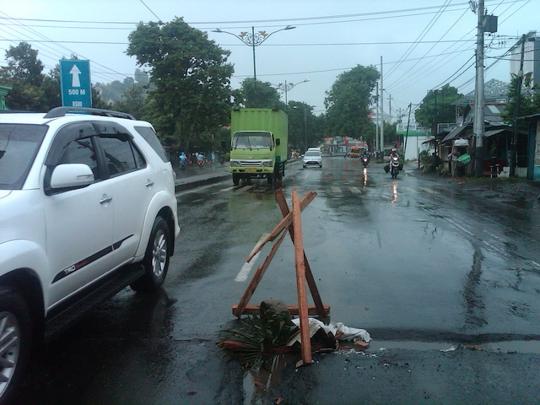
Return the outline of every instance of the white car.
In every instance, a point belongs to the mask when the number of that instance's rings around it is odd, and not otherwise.
[[[314,148],[312,149],[308,149],[303,158],[303,167],[305,168],[311,166],[318,166],[316,167],[322,168],[322,155],[319,148],[316,149]]]
[[[28,362],[31,349],[46,334],[59,329],[77,317],[80,313],[130,285],[136,291],[157,289],[164,281],[174,249],[174,241],[179,232],[173,170],[152,126],[127,114],[103,110],[59,107],[45,114],[21,113],[0,114],[0,402],[7,403]]]

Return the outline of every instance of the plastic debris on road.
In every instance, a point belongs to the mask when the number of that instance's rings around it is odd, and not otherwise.
[[[339,341],[349,341],[353,342],[364,349],[371,340],[369,333],[363,329],[359,329],[346,326],[342,323],[331,324],[327,325],[320,321],[314,318],[309,318],[310,337],[312,337],[320,330],[324,331],[327,334],[331,334]],[[288,342],[287,346],[291,346],[300,342],[300,334],[298,333]],[[298,328],[300,323],[299,317],[291,320]]]

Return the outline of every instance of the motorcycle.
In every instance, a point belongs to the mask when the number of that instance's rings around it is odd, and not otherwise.
[[[362,160],[363,167],[366,168],[367,168],[369,161],[368,157],[364,156],[361,160]]]
[[[400,166],[399,159],[397,156],[392,156],[390,162],[390,171],[392,178],[393,179],[397,179],[397,178],[399,171]]]

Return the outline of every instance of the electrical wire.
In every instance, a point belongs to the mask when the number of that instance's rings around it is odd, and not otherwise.
[[[81,57],[90,61],[96,65],[101,67],[114,73],[126,77],[134,77],[132,76],[126,76],[120,72],[96,61],[89,58],[61,44],[57,47],[59,47],[69,52],[73,55],[79,54]],[[39,42],[50,43],[61,43],[52,41],[48,37],[36,30],[32,28],[26,27],[24,23],[19,22],[19,25],[24,29],[29,32],[31,32],[40,37],[44,40]],[[7,13],[0,11],[0,13],[8,18],[11,18]],[[32,40],[27,40],[24,42],[32,42]]]
[[[275,22],[304,21],[330,19],[350,18],[364,16],[392,14],[428,10],[439,9],[441,5],[419,7],[377,11],[358,13],[334,15],[282,18],[278,19],[248,20],[198,21],[187,21],[188,24],[192,25],[238,24],[243,23],[252,25],[256,23]],[[89,24],[114,25],[136,25],[141,21],[113,21],[91,20],[46,19],[39,18],[14,18],[23,21],[45,22],[66,23]],[[452,7],[468,6],[470,2],[455,3]],[[506,3],[519,3],[528,0],[511,0]],[[497,0],[487,0],[486,3],[493,2]]]
[[[445,0],[444,4],[440,6],[439,12],[431,18],[431,19],[416,38],[415,42],[412,43],[402,55],[400,59],[404,60],[415,50],[421,40],[422,41],[440,17],[445,9],[447,8],[451,1],[452,0]],[[397,64],[387,72],[386,77],[388,78],[401,66],[402,62]],[[381,91],[385,91],[382,88]]]
[[[423,58],[427,56],[440,42],[458,23],[464,16],[467,12],[467,10],[465,10],[454,22],[442,35],[439,39],[439,41],[435,43],[426,51],[422,57]],[[397,79],[391,83],[388,87],[391,88],[396,84],[400,83],[401,79],[412,71],[419,64],[422,59],[420,59],[415,63],[404,73]]]
[[[265,43],[264,46],[269,47],[298,47],[321,46],[358,46],[381,45],[395,45],[418,44],[449,43],[453,43],[457,42],[468,43],[475,42],[472,38],[471,40],[447,40],[437,41],[433,40],[417,41],[385,41],[338,43],[273,43],[275,44]],[[108,45],[129,45],[129,42],[111,41],[93,41],[71,40],[32,39],[26,39],[25,42],[46,43],[56,43],[61,44],[65,43],[70,44],[85,44]],[[221,44],[221,46],[234,47],[244,47],[245,44],[232,43],[234,44]],[[22,41],[21,39],[14,39],[3,39],[3,41],[9,41],[13,42]]]
[[[297,75],[323,73],[340,71],[344,71],[355,68],[351,66],[350,67],[334,68],[328,69],[307,71],[295,72],[270,73],[264,74],[258,73],[258,76],[274,76]],[[467,52],[474,51],[474,49],[467,49],[465,50],[450,52],[427,56],[426,58],[434,58],[451,54],[459,53],[463,53]],[[394,61],[389,61],[383,62],[383,65],[391,65],[395,64],[399,62],[399,59]],[[252,74],[247,74],[245,75],[233,75],[233,77],[240,78],[245,78],[252,77]],[[405,60],[405,62],[414,61],[425,58],[410,58],[412,59]]]
[[[143,1],[145,0],[139,0],[142,5],[154,16],[159,20],[157,21],[162,21],[160,17]]]

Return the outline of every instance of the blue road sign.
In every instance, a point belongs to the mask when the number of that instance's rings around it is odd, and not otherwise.
[[[61,92],[62,98],[62,105],[72,107],[92,107],[92,98],[90,74],[90,66],[88,60],[69,60],[61,59],[60,64]]]

